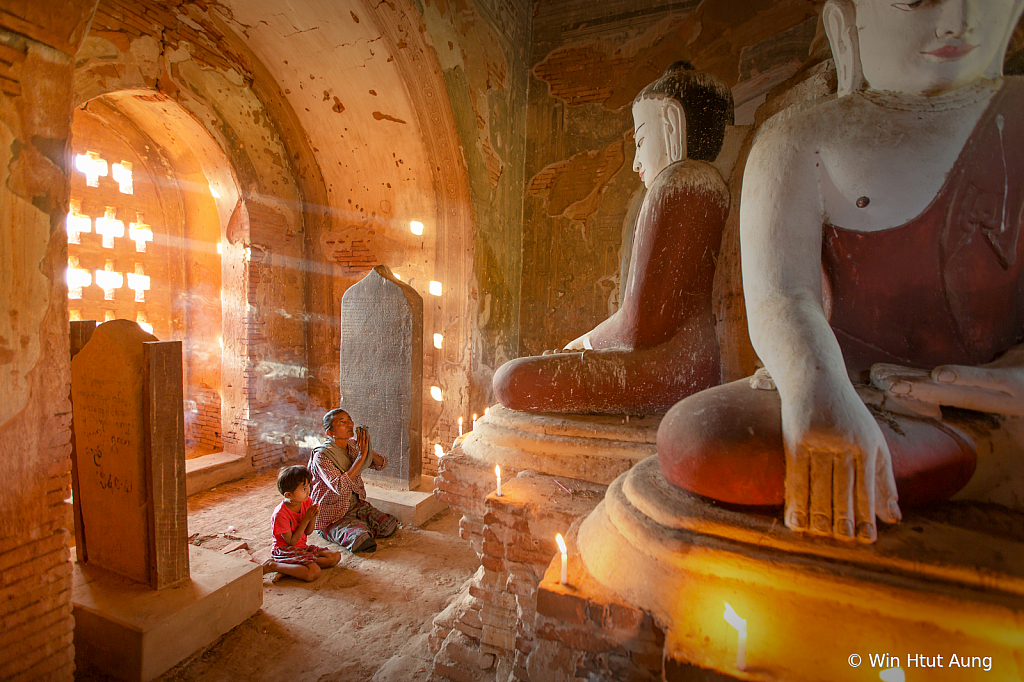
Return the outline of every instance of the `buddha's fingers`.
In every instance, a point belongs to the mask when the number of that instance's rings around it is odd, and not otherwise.
[[[1024,379],[1024,371],[1020,368],[1001,367],[997,368],[956,365],[943,365],[935,368],[931,373],[931,378],[939,385],[954,385],[967,386],[988,389],[1001,392],[1012,393],[1021,390]]]
[[[938,383],[929,381],[909,383],[909,392],[905,394],[924,402],[983,412],[1013,416],[1024,416],[1024,399],[1001,390],[957,383]],[[894,387],[894,392],[900,389]]]
[[[898,504],[898,492],[892,465],[888,445],[883,441],[876,454],[875,465],[874,487],[875,493],[875,514],[885,522],[892,524],[902,520],[902,514]]]
[[[786,526],[795,531],[802,532],[808,530],[808,504],[810,492],[809,486],[810,478],[810,453],[804,446],[798,445],[791,447],[787,443],[786,452],[785,501],[785,508],[784,519]]]
[[[855,460],[853,451],[845,451],[836,455],[833,461],[832,482],[833,534],[837,539],[846,540],[853,540],[855,532],[855,514],[859,516],[859,512],[854,503],[856,478],[855,471]]]
[[[833,461],[834,453],[826,450],[811,450],[810,455],[810,532],[817,535],[832,535],[833,501],[832,485],[833,481]]]

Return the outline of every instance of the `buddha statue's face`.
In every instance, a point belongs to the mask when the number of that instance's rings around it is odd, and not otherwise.
[[[681,104],[674,100],[665,98],[641,99],[633,105],[634,133],[636,148],[633,166],[633,170],[638,173],[645,186],[649,188],[654,179],[669,165],[686,157],[685,138],[685,117]]]
[[[855,0],[857,33],[864,78],[872,89],[902,92],[918,95],[935,95],[959,89],[983,77],[995,60],[1002,59],[1008,34],[1021,0],[921,0],[906,2],[887,0]]]

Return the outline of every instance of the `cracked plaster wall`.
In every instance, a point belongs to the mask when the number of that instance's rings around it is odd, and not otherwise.
[[[748,123],[769,90],[794,74],[807,57],[821,3],[816,0],[761,0],[740,3],[729,0],[687,0],[680,2],[614,0],[599,4],[577,0],[539,0],[534,9],[525,170],[520,355],[534,355],[561,346],[592,328],[617,309],[632,236],[632,224],[644,190],[632,168],[633,150],[631,103],[637,92],[677,59],[688,59],[699,69],[716,74],[732,87],[737,106],[737,123]]]
[[[531,32],[531,12],[526,3],[504,0],[423,0],[421,8],[428,34],[439,61],[466,158],[473,205],[473,262],[470,310],[472,329],[471,381],[468,399],[469,411],[480,413],[493,402],[491,378],[496,368],[517,355],[519,328],[519,294],[521,271],[522,209],[528,67],[528,48]],[[458,433],[450,427],[445,439],[449,442]]]

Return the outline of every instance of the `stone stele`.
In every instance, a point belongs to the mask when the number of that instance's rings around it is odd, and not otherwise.
[[[395,278],[387,266],[378,265],[343,295],[341,309],[341,333],[340,372],[341,406],[349,411],[354,421],[366,425],[370,430],[372,449],[388,457],[388,466],[381,471],[366,470],[363,475],[373,482],[406,490],[418,487],[421,475],[422,374],[423,304],[421,297],[412,287]]]
[[[189,578],[185,493],[181,342],[161,342],[129,320],[115,320],[99,326],[72,362],[72,399],[78,487],[76,493],[82,528],[76,529],[86,562],[159,589]]]

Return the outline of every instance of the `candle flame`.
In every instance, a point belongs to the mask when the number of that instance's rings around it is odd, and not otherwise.
[[[499,465],[496,465],[495,468],[495,472],[497,477],[500,478],[501,474]]]
[[[735,628],[740,635],[745,636],[746,634],[746,620],[739,617],[733,609],[730,604],[726,602],[725,605],[724,618],[731,626]]]
[[[435,452],[434,453],[436,457],[440,458],[444,456],[444,452],[442,446],[439,444],[435,444],[434,447]]]
[[[567,555],[567,548],[564,539],[560,533],[556,535],[556,542],[559,548],[562,555]]]

